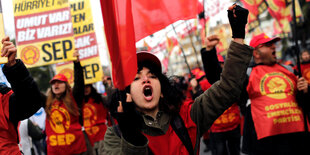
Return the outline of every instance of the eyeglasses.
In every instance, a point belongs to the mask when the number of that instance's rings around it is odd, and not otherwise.
[[[259,48],[260,48],[264,46],[266,47],[270,47],[274,45],[274,42],[268,42],[266,43],[260,44],[256,47]]]

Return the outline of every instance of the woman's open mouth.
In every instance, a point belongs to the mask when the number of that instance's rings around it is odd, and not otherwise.
[[[150,101],[153,99],[152,92],[152,87],[150,86],[146,86],[143,88],[143,92],[145,100]]]

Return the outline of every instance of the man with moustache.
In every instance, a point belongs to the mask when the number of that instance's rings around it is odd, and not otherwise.
[[[308,86],[307,81],[302,77],[298,77],[293,73],[293,69],[288,66],[284,66],[277,63],[276,52],[276,47],[275,43],[281,39],[277,37],[273,38],[268,37],[265,33],[253,37],[250,44],[254,49],[253,54],[253,58],[255,65],[247,70],[249,78],[248,84],[245,84],[247,95],[242,96],[244,102],[248,98],[245,118],[243,148],[242,147],[244,153],[253,154],[277,154],[281,155],[288,154],[304,154],[304,151],[310,151],[306,149],[307,143],[304,121],[303,112],[298,102],[297,96],[301,94],[309,95]]]

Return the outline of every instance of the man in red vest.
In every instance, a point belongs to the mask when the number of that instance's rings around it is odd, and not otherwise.
[[[1,56],[9,58],[7,62],[2,69],[4,74],[11,85],[11,89],[4,84],[0,84],[0,148],[0,154],[3,155],[21,155],[18,144],[18,134],[17,127],[20,121],[30,117],[42,106],[43,101],[41,97],[40,92],[37,85],[32,78],[29,73],[27,69],[21,60],[15,59],[17,50],[13,43],[10,41],[9,37],[5,37],[2,41],[2,45]]]
[[[253,67],[248,69],[249,80],[246,88],[249,100],[248,99],[245,119],[243,149],[244,153],[255,154],[304,154],[303,150],[308,152],[305,154],[309,154],[309,150],[310,149],[306,149],[309,140],[305,131],[306,130],[304,121],[303,112],[298,103],[296,96],[300,94],[305,94],[309,96],[309,93],[307,81],[302,77],[298,78],[293,73],[293,69],[289,66],[281,65],[277,63],[276,52],[276,47],[275,43],[281,39],[277,37],[273,38],[269,37],[263,33],[253,37],[249,45],[254,48],[253,57],[255,64]]]

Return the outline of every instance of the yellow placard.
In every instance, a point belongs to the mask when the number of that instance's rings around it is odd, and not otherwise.
[[[70,2],[72,19],[74,35],[77,37],[85,34],[94,32],[94,25],[93,21],[92,12],[89,0],[71,0]]]
[[[28,0],[13,0],[13,6],[14,16],[24,16],[26,12],[26,14],[32,13],[30,14],[33,14],[40,13],[48,11],[60,9],[65,7],[69,7],[68,4],[69,4],[68,0]]]
[[[75,47],[78,51],[80,55],[81,64],[84,69],[84,76],[85,84],[89,84],[94,83],[101,80],[103,73],[100,60],[97,42],[96,39],[96,35],[94,31],[94,26],[93,21],[90,4],[90,0],[71,0],[70,2],[73,28],[75,39]],[[59,73],[63,71],[68,71],[73,70],[72,64],[56,64],[56,72]],[[73,82],[73,80],[71,81],[68,82]]]
[[[87,59],[81,62],[82,65],[84,69],[84,74],[85,84],[88,84],[97,82],[102,80],[103,72],[100,60],[98,57],[94,57],[94,58]]]
[[[70,6],[68,0],[46,0],[42,1],[24,0],[13,0],[13,8],[15,21],[16,43],[18,51],[17,56],[19,58],[25,63],[27,67],[34,67],[52,64],[74,60],[73,53],[75,48],[74,39],[74,35],[72,26]]]
[[[100,81],[103,75],[103,71],[101,65],[100,59],[97,58],[99,57],[92,57],[94,58],[86,59],[81,61],[81,65],[83,66],[84,70],[84,78],[85,84],[89,84],[94,83]],[[56,68],[56,69],[57,74],[60,73],[64,74],[68,79],[70,85],[72,85],[74,81],[74,76],[73,63],[66,63],[68,64],[58,65]]]
[[[18,50],[17,57],[21,59],[27,67],[34,67],[44,65],[52,64],[62,62],[65,60],[70,61],[75,59],[73,56],[74,42],[72,37],[68,37],[66,38],[62,38],[62,40],[50,40],[45,42],[41,42],[34,44],[30,44],[18,46]]]

